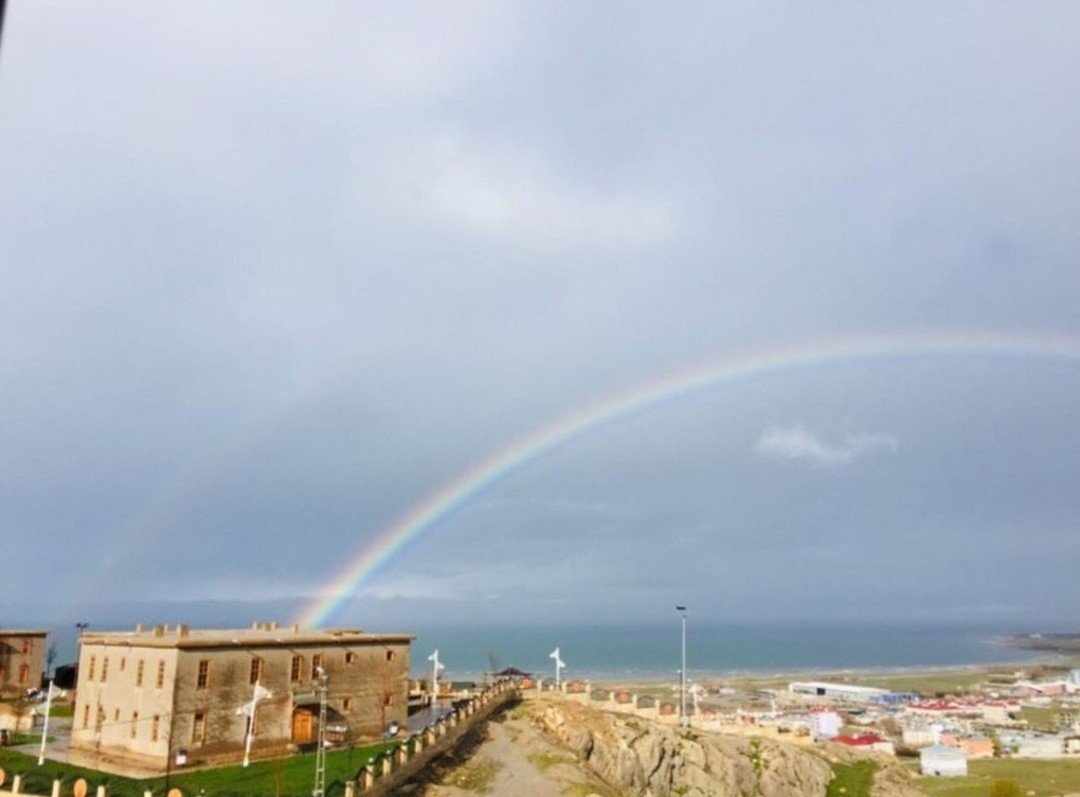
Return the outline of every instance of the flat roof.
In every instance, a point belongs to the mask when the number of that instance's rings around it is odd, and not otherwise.
[[[287,647],[297,645],[359,645],[389,643],[408,644],[414,639],[414,635],[403,633],[366,633],[358,628],[307,628],[296,626],[278,627],[270,623],[247,628],[233,629],[192,629],[183,625],[140,628],[130,632],[84,632],[79,638],[80,645],[94,645],[163,648],[206,648]]]
[[[789,689],[798,688],[824,689],[839,690],[865,694],[888,694],[888,690],[880,688],[843,683],[815,681],[797,681],[789,683]]]
[[[47,636],[48,631],[37,629],[0,629],[0,637],[9,636]]]

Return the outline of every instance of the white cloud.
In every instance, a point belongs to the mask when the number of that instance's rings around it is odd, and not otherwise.
[[[566,176],[538,152],[506,142],[466,143],[455,137],[445,137],[429,150],[424,169],[417,175],[417,193],[434,213],[477,234],[535,243],[629,249],[659,244],[672,238],[678,228],[681,214],[672,198],[647,187],[604,186],[585,179]]]
[[[763,431],[756,444],[755,451],[759,456],[789,461],[800,461],[821,467],[834,467],[848,464],[862,457],[877,453],[894,453],[899,446],[895,437],[880,433],[847,433],[837,444],[824,441],[799,424],[789,427],[771,426]]]

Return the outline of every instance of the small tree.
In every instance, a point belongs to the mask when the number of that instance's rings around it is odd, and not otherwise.
[[[1021,787],[1016,782],[1009,780],[997,780],[992,785],[989,792],[989,797],[1023,797],[1024,793]]]

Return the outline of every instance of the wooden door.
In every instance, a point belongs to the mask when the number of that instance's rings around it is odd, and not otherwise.
[[[292,742],[296,744],[306,744],[312,742],[313,738],[314,716],[310,710],[303,708],[299,708],[294,711],[292,725]]]

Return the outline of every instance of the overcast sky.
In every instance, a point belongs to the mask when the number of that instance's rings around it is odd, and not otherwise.
[[[4,566],[0,625],[108,613],[141,617],[168,600],[205,622],[287,615],[401,515],[484,457],[564,413],[674,371],[756,349],[861,333],[972,330],[1080,335],[1080,4],[995,2],[468,3],[94,2],[11,0],[0,61],[0,518]],[[1070,624],[1080,598],[1080,361],[956,356],[903,358],[809,368],[696,394],[602,429],[546,456],[469,502],[366,584],[337,620],[377,627],[445,617],[524,622],[656,619],[684,601],[712,620],[809,617]]]

